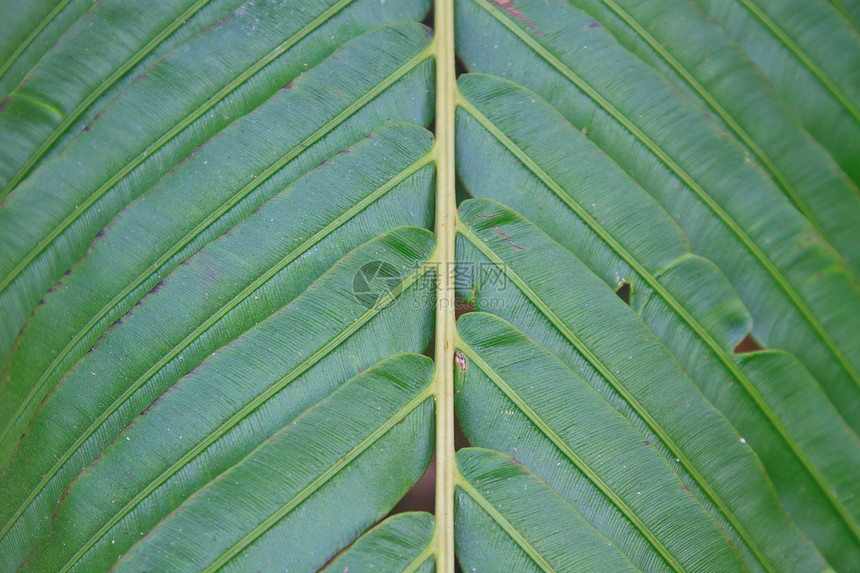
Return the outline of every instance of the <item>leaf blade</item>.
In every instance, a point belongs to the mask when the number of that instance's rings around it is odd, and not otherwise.
[[[725,278],[708,262],[692,254],[685,237],[650,196],[535,93],[498,78],[471,74],[461,77],[460,176],[471,194],[499,200],[519,211],[580,259],[612,289],[626,282],[632,285],[631,305],[675,355],[707,398],[726,416],[766,462],[780,496],[798,522],[831,560],[848,568],[857,562],[860,516],[852,507],[857,487],[845,479],[860,470],[859,443],[819,387],[802,367],[780,367],[783,395],[773,391],[771,374],[738,360],[732,351],[751,329],[750,316]],[[786,397],[803,394],[808,408],[823,413],[814,419],[799,419]],[[815,436],[820,432],[831,436],[838,447],[823,449]],[[780,358],[761,359],[773,363],[792,359],[780,353]]]
[[[349,570],[362,571],[370,568],[385,573],[411,573],[415,571],[422,573],[431,573],[435,570],[433,557],[427,555],[430,551],[434,525],[434,518],[430,514],[418,512],[410,512],[393,515],[364,534],[348,549],[323,569],[322,573],[342,573]]]
[[[33,64],[41,58],[47,48],[80,16],[85,13],[90,6],[86,0],[42,0],[28,3],[22,6],[16,5],[13,10],[8,1],[0,5],[0,11],[4,14],[0,36],[0,99],[4,98],[20,81]]]
[[[528,570],[527,560],[520,558],[515,548],[505,545],[501,538],[505,533],[542,571],[582,571],[594,567],[597,560],[604,569],[616,571],[637,571],[623,555],[585,521],[581,515],[535,475],[515,460],[496,452],[479,448],[463,448],[458,453],[458,554],[461,565],[467,570],[480,568]],[[481,527],[482,510],[491,519]],[[476,530],[485,529],[485,536],[475,536]],[[552,516],[552,525],[544,522],[547,516]],[[495,526],[505,531],[501,536]]]
[[[137,571],[155,566],[176,570],[240,570],[252,563],[271,565],[283,562],[282,548],[287,541],[291,547],[330,547],[326,553],[295,551],[289,558],[299,569],[322,564],[340,547],[313,541],[320,533],[308,530],[308,519],[294,513],[319,494],[326,512],[346,513],[344,522],[356,521],[351,512],[363,516],[364,525],[386,513],[421,475],[430,457],[432,426],[432,407],[428,390],[432,374],[429,358],[400,354],[357,376],[275,435],[189,499],[119,560],[112,571]],[[192,540],[201,524],[210,527],[214,520],[221,524],[217,544],[198,545],[193,551],[174,550],[175,539],[191,536],[181,547],[194,548]],[[364,476],[378,478],[395,465],[408,469],[372,496],[354,486]],[[247,498],[248,507],[238,511],[229,501],[241,484],[261,492],[260,498]],[[373,497],[389,501],[382,509],[361,507]],[[341,500],[349,489],[356,508],[344,505]],[[329,500],[325,499],[328,486],[340,489]],[[317,447],[309,450],[298,446],[310,443]],[[257,546],[264,541],[271,547]],[[241,483],[253,480],[253,485]]]
[[[18,341],[18,349],[1,381],[9,398],[0,409],[0,461],[5,461],[38,402],[66,371],[78,362],[101,334],[132,307],[171,270],[207,242],[220,235],[307,170],[364,137],[382,124],[380,107],[389,108],[384,120],[426,120],[430,112],[427,100],[413,97],[415,92],[430,84],[430,71],[426,62],[415,67],[414,56],[421,53],[421,43],[397,57],[376,59],[380,75],[368,74],[349,88],[330,86],[327,79],[332,73],[348,79],[367,52],[374,52],[397,37],[402,27],[383,29],[350,43],[339,61],[329,60],[305,74],[293,89],[281,93],[256,111],[227,128],[220,136],[191,156],[135,202],[104,231],[87,256],[66,275],[63,286],[49,293]],[[325,97],[331,104],[316,115],[302,114],[301,109]],[[279,129],[274,137],[259,137],[260,123]],[[412,135],[428,154],[431,145],[423,132]],[[422,27],[405,27],[415,41],[425,35]],[[231,157],[237,160],[225,169],[215,167]],[[394,138],[388,137],[392,153],[400,153]],[[312,202],[294,206],[298,209],[318,209]],[[407,223],[429,225],[419,215]],[[195,193],[199,185],[212,190],[205,194]],[[426,206],[415,213],[428,213]],[[394,226],[408,222],[401,218]]]
[[[507,323],[483,313],[474,313],[461,320],[464,354],[476,373],[461,373],[458,387],[463,414],[462,423],[469,440],[483,447],[499,446],[509,450],[511,441],[518,443],[514,454],[553,487],[611,540],[641,570],[745,570],[739,556],[707,512],[689,496],[664,459],[648,447],[643,448],[644,438],[583,380]],[[612,515],[586,483],[604,495],[624,519]],[[553,443],[558,454],[538,444],[537,435]],[[624,539],[624,532],[632,538],[641,535],[645,542]],[[648,480],[630,479],[630,475],[648,476]],[[628,520],[632,525],[627,532],[621,524]],[[697,541],[685,546],[681,539]]]
[[[743,151],[702,118],[702,112],[678,96],[658,75],[620,48],[604,29],[588,27],[588,16],[563,3],[522,1],[516,10],[529,25],[506,10],[497,10],[484,0],[460,2],[459,35],[461,53],[470,68],[489,71],[515,80],[543,95],[577,128],[587,127],[591,138],[659,201],[688,235],[694,252],[711,260],[727,275],[754,318],[753,334],[769,347],[783,349],[797,356],[825,389],[855,433],[860,425],[860,356],[856,353],[857,331],[851,324],[860,314],[860,292],[841,261],[756,166],[745,161]],[[480,22],[483,33],[470,34],[469,27]],[[498,50],[481,50],[483,45],[500,45]],[[585,33],[588,45],[578,48]],[[624,74],[605,73],[608,67]],[[516,58],[518,66],[507,67]]]
[[[860,185],[860,176],[854,151],[860,138],[860,91],[857,87],[858,69],[860,65],[860,38],[827,2],[783,2],[743,0],[721,5],[710,0],[695,0],[708,16],[720,24],[747,52],[767,76],[807,129],[831,154],[856,184]],[[755,42],[748,41],[751,33],[757,38]],[[807,105],[807,101],[815,101],[815,105]]]
[[[259,406],[331,352],[350,360],[341,369],[358,359],[357,368],[369,366],[361,352],[341,349],[340,345],[368,323],[374,325],[356,340],[378,337],[378,344],[368,349],[372,356],[393,344],[395,349],[417,351],[426,346],[430,317],[420,298],[400,301],[391,309],[370,308],[344,285],[349,285],[362,265],[381,260],[403,274],[426,260],[433,247],[428,231],[404,227],[377,238],[315,283],[319,286],[292,301],[282,299],[283,291],[300,289],[316,275],[307,276],[307,264],[292,268],[270,288],[254,291],[271,302],[261,304],[250,295],[233,312],[201,331],[199,322],[218,309],[223,293],[242,289],[227,280],[217,289],[209,276],[230,268],[246,251],[244,238],[255,238],[254,231],[266,233],[269,212],[262,211],[245,225],[249,229],[215,242],[182,267],[107,337],[63,382],[47,401],[68,414],[53,416],[53,406],[44,406],[36,416],[46,423],[34,422],[1,478],[8,494],[2,504],[5,540],[10,558],[17,554],[10,548],[44,534],[43,525],[26,517],[52,507],[59,499],[58,494],[80,470],[80,464],[87,465],[128,422],[183,375],[194,377],[192,370],[205,358],[225,368],[219,376],[230,376],[232,359],[209,356],[284,303],[292,310],[280,312],[260,324],[286,348],[288,360],[295,362],[286,377],[275,376],[261,398],[237,397],[234,403],[247,402],[244,409]],[[424,268],[419,274],[403,277],[399,288],[420,295],[420,277],[430,271]],[[326,329],[308,329],[306,324],[290,317],[309,313],[321,321],[335,321]],[[88,539],[91,534],[84,526],[83,517],[72,518],[66,533]],[[194,457],[171,463],[171,470],[151,477],[161,485]],[[148,348],[145,356],[135,351],[141,338],[152,340],[159,332],[163,338],[159,347]],[[102,527],[101,520],[126,507],[109,503],[96,518],[95,529]],[[271,346],[259,325],[250,344],[267,348]],[[385,328],[392,312],[400,312],[403,331]],[[324,296],[333,296],[340,301],[336,316],[325,310]],[[227,430],[223,428],[197,446],[195,451],[207,448]],[[63,554],[76,546],[57,542],[54,546]],[[344,160],[365,161],[365,154],[343,155]],[[274,376],[263,361],[260,379]],[[302,332],[291,341],[276,332]],[[55,450],[58,458],[40,456],[47,447]],[[164,426],[158,423],[150,435],[158,437]],[[278,355],[261,354],[274,364]],[[194,344],[176,344],[190,336]],[[102,489],[96,486],[95,499],[102,498]],[[120,549],[121,544],[106,546],[111,551]],[[360,342],[350,342],[347,347],[362,347]],[[193,305],[183,301],[189,298],[200,301]],[[307,356],[312,343],[318,350]]]
[[[478,265],[487,260],[503,269],[503,281],[476,274],[457,287],[479,309],[490,300],[492,312],[525,331],[528,336],[551,351],[569,367],[589,381],[659,449],[685,483],[731,533],[734,542],[741,545],[747,563],[761,562],[766,570],[780,570],[772,564],[781,561],[788,567],[795,560],[783,558],[784,549],[796,550],[813,564],[822,559],[782,512],[769,483],[752,451],[705,399],[650,330],[637,317],[631,321],[632,310],[588,272],[579,261],[511,210],[489,200],[473,199],[461,206],[462,220],[472,228],[460,230],[461,257],[469,264]],[[745,475],[743,482],[758,484],[740,492],[721,476],[727,467]],[[552,261],[551,272],[542,271],[537,261]],[[775,542],[771,532],[778,527],[785,537]],[[767,520],[767,527],[755,522]]]
[[[157,48],[168,49],[176,43],[224,17],[239,5],[239,0],[216,1],[210,4],[209,0],[192,0],[185,2],[164,3],[156,8],[121,1],[105,2],[96,5],[74,24],[26,76],[26,80],[7,96],[0,118],[0,128],[6,135],[0,147],[0,202],[37,165],[60,136],[101,96]],[[84,62],[75,57],[81,50],[81,45],[87,45],[88,59]],[[187,25],[189,29],[177,34],[177,29]],[[46,108],[52,113],[43,113]]]
[[[672,2],[637,4],[614,0],[578,0],[575,4],[597,18],[593,25],[605,25],[622,45],[653,67],[687,96],[693,99],[749,150],[751,158],[761,164],[801,212],[836,249],[850,266],[855,276],[860,276],[860,263],[855,245],[860,241],[855,224],[849,215],[860,208],[860,191],[825,151],[811,139],[795,121],[786,105],[777,97],[768,81],[742,50],[690,3]]]
[[[305,69],[301,60],[317,63],[330,54],[332,41],[317,43],[318,37],[342,34],[356,26],[360,32],[383,22],[375,10],[388,11],[371,2],[373,10],[365,13],[348,11],[319,27],[311,13],[304,22],[282,15],[280,25],[295,28],[285,41],[279,30],[273,30],[271,44],[254,45],[254,50],[235,50],[225,37],[238,41],[256,22],[257,13],[250,11],[209,30],[170,53],[109,107],[98,121],[71,146],[17,188],[0,210],[0,237],[6,254],[0,260],[0,303],[6,308],[0,348],[6,354],[15,334],[40,297],[65,269],[81,257],[96,234],[120,209],[156,183],[168,169],[238,117],[253,109]],[[420,53],[429,43],[426,30],[414,28],[402,36],[398,32],[409,24],[401,23],[388,30],[389,41],[394,47],[385,54],[393,58],[406,52]],[[363,72],[379,72],[391,59],[365,60]],[[183,86],[183,105],[177,105],[170,86]],[[136,129],[129,131],[127,117],[137,117]],[[227,50],[231,57],[217,58],[219,51]],[[200,76],[206,81],[190,82],[187,78]],[[30,213],[25,225],[21,213]]]

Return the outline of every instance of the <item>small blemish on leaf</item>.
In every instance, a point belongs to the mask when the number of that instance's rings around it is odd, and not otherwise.
[[[504,238],[511,238],[512,236],[501,231],[498,227],[495,226],[491,228],[499,235]]]
[[[465,356],[462,351],[458,349],[455,352],[455,362],[462,372],[466,372],[467,367],[466,360]]]
[[[525,18],[521,11],[513,6],[514,0],[493,0],[494,3],[519,20],[528,26],[531,31],[541,36],[543,35],[537,30],[535,24]]]

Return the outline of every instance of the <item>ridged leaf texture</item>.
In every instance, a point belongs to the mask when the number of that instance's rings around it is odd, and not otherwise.
[[[99,0],[0,1],[0,572],[304,571],[349,572],[496,572],[860,572],[860,16],[858,0]],[[401,512],[403,497],[430,484],[435,503]]]

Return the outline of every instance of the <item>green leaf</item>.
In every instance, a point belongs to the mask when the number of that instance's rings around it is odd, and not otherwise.
[[[307,570],[318,568],[362,530],[385,514],[425,470],[432,450],[432,365],[429,359],[416,355],[397,355],[357,376],[270,437],[231,468],[194,494],[135,545],[112,570],[118,572],[159,570],[182,571],[246,571],[250,568]],[[199,543],[199,527],[213,523],[220,524],[205,543]],[[330,523],[323,535],[311,527],[321,518]],[[283,546],[295,548],[288,559],[283,559]],[[244,500],[240,509],[234,505],[238,495]],[[366,487],[368,483],[383,487]]]
[[[496,571],[848,572],[860,569],[860,123],[860,2],[854,0],[287,0],[0,0],[0,572],[139,571],[439,571]]]
[[[530,218],[612,288],[631,284],[631,305],[674,354],[709,401],[723,413],[763,460],[783,501],[797,521],[834,562],[859,565],[860,516],[855,500],[860,498],[855,475],[860,465],[860,442],[847,427],[814,379],[788,354],[770,351],[739,359],[732,351],[749,332],[751,318],[724,276],[710,262],[692,255],[681,231],[653,199],[585,137],[537,95],[504,79],[471,74],[460,77],[462,102],[458,130],[460,177],[471,194],[499,200]],[[820,413],[811,420],[805,415],[810,409]],[[575,164],[565,160],[569,157],[580,158]],[[828,440],[836,447],[821,447]],[[509,233],[497,227],[498,236]]]
[[[414,512],[399,514],[390,517],[360,537],[345,553],[334,560],[322,572],[327,573],[337,573],[372,570],[387,573],[403,572],[432,573],[435,569],[432,555],[428,556],[432,548],[431,544],[434,526],[431,514]]]
[[[206,468],[213,451],[221,451],[222,460],[209,470],[220,473],[275,429],[283,414],[312,405],[337,383],[393,353],[422,350],[427,344],[431,321],[421,279],[430,267],[422,266],[434,248],[428,231],[403,227],[375,239],[343,260],[292,302],[289,293],[315,277],[305,265],[293,264],[266,283],[229,297],[235,280],[242,286],[240,273],[212,276],[232,267],[269,225],[273,209],[263,209],[227,236],[200,251],[170,276],[100,342],[93,352],[66,376],[37,413],[0,480],[5,495],[0,505],[7,560],[20,559],[27,544],[47,533],[48,522],[32,518],[52,509],[64,487],[131,421],[169,387],[174,389],[158,403],[173,404],[144,416],[130,430],[146,437],[129,437],[130,449],[102,456],[101,471],[68,491],[47,548],[39,555],[73,565],[93,548],[98,563],[101,550],[116,558],[132,539],[114,536],[110,545],[99,544],[111,528],[125,529],[129,519],[141,519],[144,530],[182,499],[203,485],[184,475],[193,468]],[[373,298],[387,293],[359,288],[357,274],[373,265],[392,271],[385,288],[404,295],[388,308]],[[172,448],[160,447],[164,457],[142,468],[116,473],[116,464],[138,462],[140,455],[136,445],[152,439],[169,440]],[[215,403],[195,406],[202,419],[184,426],[189,392],[195,402],[206,396]],[[102,473],[120,479],[121,496],[105,500]],[[161,342],[130,358],[140,340],[160,336]],[[91,514],[90,496],[108,503],[101,512]],[[175,442],[173,431],[186,437],[182,443]],[[203,469],[193,470],[200,480],[207,476]],[[260,275],[252,268],[243,270],[253,278]],[[125,483],[130,473],[136,474],[136,483]],[[76,503],[83,503],[84,513],[75,513]],[[342,157],[361,161],[359,153]],[[262,320],[285,303],[284,309]],[[153,509],[160,502],[163,514]]]
[[[818,381],[855,433],[860,430],[860,348],[856,317],[860,316],[860,285],[847,271],[845,264],[757,166],[747,161],[742,149],[708,120],[703,111],[679,95],[660,75],[620,47],[604,28],[590,26],[591,17],[560,0],[521,0],[514,11],[498,9],[485,0],[458,2],[458,50],[468,68],[507,77],[542,95],[575,126],[588,132],[590,139],[661,203],[689,237],[693,252],[712,260],[733,284],[753,318],[753,335],[767,347],[794,353]]]
[[[860,31],[860,3],[856,0],[831,0],[831,3],[837,10],[856,30]]]
[[[474,300],[475,309],[488,310],[516,326],[559,358],[569,370],[586,380],[644,436],[644,441],[654,445],[692,493],[728,531],[751,570],[780,571],[807,559],[814,563],[817,552],[788,521],[780,507],[771,486],[751,449],[699,392],[670,353],[634,312],[571,254],[517,214],[494,201],[475,199],[461,204],[457,260],[474,270],[457,286],[464,297]],[[540,450],[515,452],[517,429],[511,432],[495,432],[503,442],[491,442],[490,446],[516,456],[558,491],[563,489],[548,472],[555,467]],[[666,556],[674,554],[669,549],[656,551],[672,570],[688,570],[686,561],[676,556],[676,563]],[[558,399],[540,399],[556,407],[552,413],[570,427],[573,415],[556,412]],[[617,546],[623,542],[604,532]],[[750,485],[749,489],[736,488],[738,482]],[[652,473],[630,472],[627,477]],[[544,372],[545,366],[535,367],[530,370]],[[582,457],[582,448],[571,448]],[[510,350],[500,350],[501,355],[510,355]],[[606,440],[605,427],[599,439]],[[800,552],[788,558],[791,549]],[[563,495],[571,502],[574,494]]]
[[[36,406],[66,371],[74,367],[100,335],[206,239],[214,238],[272,193],[320,158],[320,154],[333,152],[330,139],[307,149],[300,157],[269,178],[265,186],[257,186],[264,178],[243,177],[249,172],[235,174],[234,184],[190,206],[184,201],[181,189],[201,180],[200,172],[224,184],[228,179],[223,172],[207,170],[206,163],[215,162],[218,154],[235,150],[235,141],[221,140],[187,163],[188,173],[181,170],[147,196],[146,201],[136,202],[107,230],[65,280],[62,288],[48,294],[19,340],[18,351],[10,363],[5,384],[9,400],[0,410],[5,429],[2,452],[6,460]],[[429,226],[432,166],[428,167],[431,138],[423,129],[405,124],[383,129],[332,159],[326,169],[314,170],[257,213],[255,231],[246,231],[233,249],[242,252],[247,268],[238,268],[229,259],[205,273],[200,269],[203,291],[213,289],[210,307],[203,309],[194,327],[205,329],[253,295],[267,302],[254,304],[248,319],[258,320],[282,304],[271,282],[276,275],[312,249],[316,254],[314,260],[298,264],[314,274],[302,278],[283,294],[295,295],[350,248],[371,238],[376,232],[360,222],[368,219],[387,228],[405,224]],[[269,237],[268,231],[297,212],[311,214],[302,224],[290,226],[282,236]],[[355,185],[345,188],[336,186],[342,178],[354,176]],[[58,355],[43,351],[47,347],[64,347]],[[128,245],[148,245],[129,254]],[[179,354],[184,346],[180,345],[172,353]],[[219,283],[229,276],[232,282]],[[299,147],[295,140],[286,144]],[[153,210],[150,201],[158,201]]]
[[[87,0],[35,0],[31,2],[21,3],[14,0],[4,0],[0,5],[0,11],[4,16],[0,23],[0,100],[18,85],[21,80],[32,67],[48,50],[55,41],[82,15],[90,8],[92,3]]]
[[[5,99],[0,117],[0,128],[6,135],[0,147],[0,198],[4,197],[31,171],[78,118],[92,108],[101,110],[109,99],[101,100],[101,96],[109,91],[116,95],[115,84],[121,90],[161,55],[206,27],[222,19],[241,4],[240,0],[188,0],[163,3],[154,11],[151,6],[124,0],[115,0],[97,4],[72,26]],[[88,59],[76,57],[84,44]]]
[[[728,2],[708,0],[694,0],[701,8],[743,47],[749,56],[768,77],[774,87],[791,107],[808,132],[820,142],[853,180],[860,186],[860,170],[855,151],[860,143],[860,37],[854,21],[854,30],[832,4],[824,0],[735,0]],[[855,16],[859,13],[856,0],[847,0]]]
[[[860,210],[860,192],[822,147],[816,144],[794,120],[786,106],[776,95],[760,71],[737,45],[732,42],[693,5],[675,0],[641,3],[612,0],[575,0],[575,4],[596,18],[595,24],[607,27],[622,45],[656,69],[686,95],[698,103],[748,150],[748,155],[765,169],[797,208],[842,255],[856,276],[860,276],[860,231],[851,214]],[[702,53],[709,56],[700,62]],[[685,26],[675,25],[681,19]]]
[[[283,91],[253,113],[230,126],[158,182],[143,198],[133,203],[102,232],[84,259],[67,272],[62,284],[47,295],[17,342],[17,351],[2,382],[10,398],[0,409],[0,460],[5,460],[34,408],[61,376],[83,356],[99,336],[176,266],[205,243],[223,233],[302,174],[383,124],[379,109],[386,108],[390,120],[426,121],[430,112],[426,99],[414,95],[428,83],[429,68],[410,71],[409,55],[388,61],[378,58],[379,75],[365,74],[362,82],[340,89],[325,82],[331,74],[345,75],[366,50],[376,50],[399,34],[399,29],[383,28],[345,48],[341,60],[330,60],[303,75],[292,89]],[[338,199],[341,208],[293,230],[292,241],[310,241],[294,253],[295,257],[333,231],[340,214],[342,224],[362,209],[356,203],[366,206],[359,193],[370,194],[369,184],[362,181],[351,196],[329,180],[315,183],[326,186],[325,196],[314,198],[297,190],[294,204],[282,206],[279,220],[293,212],[316,212]],[[399,172],[429,153],[431,143],[427,134],[415,134],[415,128],[400,127],[401,137],[415,141],[410,154],[390,164]],[[429,226],[430,180],[426,181],[424,197],[416,197],[409,218],[396,219],[390,226],[405,224]],[[401,153],[394,134],[382,138],[375,162],[382,170],[366,174],[381,186],[392,173],[384,164],[385,153]],[[309,117],[298,111],[323,97],[332,96],[330,106]],[[259,138],[252,128],[260,121],[278,130],[269,138]],[[201,186],[214,190],[189,202],[187,194]],[[387,227],[365,233],[347,245],[356,246]],[[328,176],[336,178],[351,170],[341,163],[339,171]],[[389,87],[390,74],[408,73]],[[228,169],[221,166],[224,156],[235,158]],[[323,271],[335,259],[319,259]],[[424,32],[418,25],[406,28],[423,36]],[[44,352],[45,348],[59,348],[59,352]]]
[[[0,303],[9,309],[0,323],[0,353],[7,354],[15,334],[45,291],[81,256],[98,232],[125,206],[163,178],[177,163],[240,117],[250,112],[299,75],[326,57],[343,40],[382,21],[397,14],[368,0],[353,5],[344,0],[328,10],[328,3],[314,3],[298,19],[271,6],[243,10],[169,53],[101,113],[89,130],[15,189],[0,211],[0,241],[4,246],[4,256],[0,260]],[[399,96],[400,105],[410,111],[402,115],[393,111],[356,118],[353,126],[363,136],[388,120],[425,121],[429,76],[432,72],[427,30],[416,24],[400,23],[371,32],[340,52],[316,77],[327,79],[322,88],[334,96],[322,106],[315,115],[293,110],[304,117],[307,140],[292,140],[292,147],[283,148],[289,136],[275,128],[256,145],[286,154],[267,153],[252,160],[237,152],[229,170],[237,176],[268,179],[274,169],[338,125],[350,120],[362,107],[398,83],[411,97]],[[250,45],[242,40],[266,14],[257,11],[274,10],[282,21]],[[233,128],[232,136],[263,119],[258,115]],[[320,36],[341,38],[337,43],[317,41]],[[129,127],[127,117],[136,117],[137,125]],[[414,16],[422,14],[421,5],[413,8]],[[340,140],[340,150],[353,142]],[[330,76],[339,78],[335,85],[328,82]],[[346,4],[346,13],[333,10]],[[283,91],[272,100],[284,100]],[[181,94],[175,93],[178,85],[184,86]],[[408,7],[416,2],[402,0]]]
[[[457,548],[460,560],[466,570],[565,571],[593,570],[597,566],[614,571],[637,571],[627,559],[589,524],[580,514],[545,483],[514,459],[493,451],[477,448],[463,448],[458,453],[457,458],[460,475],[457,492]]]

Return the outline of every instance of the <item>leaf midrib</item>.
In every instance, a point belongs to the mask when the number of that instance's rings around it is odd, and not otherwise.
[[[435,556],[435,543],[432,537],[431,540],[413,560],[408,564],[406,566],[401,573],[414,573],[430,558]],[[336,571],[331,573],[337,573]],[[435,531],[434,536],[435,538]]]
[[[39,242],[0,283],[1,294],[54,240],[93,205],[96,201],[153,153],[162,147],[228,95],[238,88],[277,57],[315,30],[353,0],[339,0],[337,2],[307,25],[240,74],[153,143],[149,145],[136,157],[117,172],[84,201],[55,228],[50,234]]]
[[[765,569],[776,571],[761,553],[739,521],[712,488],[684,453],[650,414],[636,399],[619,380],[564,323],[529,285],[487,245],[461,222],[458,226],[458,232],[467,238],[474,247],[503,271],[506,277],[510,279],[539,311],[622,397],[663,443],[690,475],[721,513],[732,525]]]
[[[28,159],[0,192],[0,202],[9,194],[73,122],[100,96],[150,52],[211,0],[199,0],[179,16],[109,76],[98,84],[81,103],[72,110],[51,133],[47,139],[40,146]]]
[[[649,137],[600,94],[547,49],[527,35],[512,21],[487,4],[486,0],[472,0],[509,30],[551,66],[555,68],[594,102],[619,123],[683,181],[699,198],[732,232],[753,256],[763,266],[800,312],[854,383],[860,388],[860,376],[849,363],[842,352],[806,304],[782,274],[744,231],[705,191],[702,187]]]
[[[738,365],[713,338],[707,331],[663,285],[654,275],[650,272],[585,210],[564,191],[562,186],[548,174],[526,153],[508,137],[488,118],[466,99],[461,97],[460,106],[488,131],[540,180],[577,216],[603,240],[606,245],[611,249],[642,278],[706,345],[740,383],[809,473],[856,538],[860,541],[860,526],[836,496],[824,477],[820,473],[773,410]],[[733,526],[737,528],[766,570],[775,571],[753,542],[745,537],[746,531],[730,517]]]
[[[599,489],[637,529],[671,567],[680,573],[686,571],[659,539],[628,504],[577,454],[513,388],[506,382],[502,376],[483,359],[471,346],[458,336],[457,347],[503,392],[555,447],[577,467],[595,487]],[[522,546],[529,543],[512,527],[513,533],[503,526],[507,532]],[[491,504],[481,504],[482,507],[496,519],[496,515],[507,523],[504,517],[493,508]],[[458,486],[462,487],[462,481],[473,487],[458,470]],[[547,563],[546,572],[555,570]],[[537,559],[527,550],[528,554],[538,563]],[[538,552],[537,557],[542,558]]]
[[[117,523],[172,476],[234,427],[243,419],[326,356],[383,310],[403,292],[428,272],[434,270],[432,263],[424,263],[392,289],[384,294],[376,304],[367,310],[358,318],[279,380],[268,386],[261,394],[249,401],[231,416],[220,426],[175,462],[128,502],[85,543],[57,573],[65,573],[79,561],[82,556]],[[47,482],[99,426],[138,388],[146,382],[149,378],[136,381],[134,385],[112,404],[106,413],[101,415],[73,445],[44,478],[35,491],[21,507],[11,523],[17,520],[38,492],[43,489]]]

